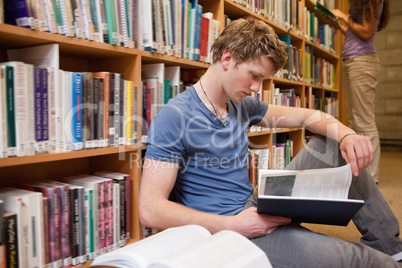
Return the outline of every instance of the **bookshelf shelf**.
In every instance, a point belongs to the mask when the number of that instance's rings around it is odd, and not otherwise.
[[[140,150],[143,149],[143,145],[136,145],[134,146],[124,146],[108,148],[102,148],[69,152],[57,153],[53,153],[37,155],[20,157],[13,157],[2,159],[0,159],[0,168],[17,166],[48,162],[68,160],[72,159],[85,158],[97,156],[116,154],[132,153],[136,153]]]

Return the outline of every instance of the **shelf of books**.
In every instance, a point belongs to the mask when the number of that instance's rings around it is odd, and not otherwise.
[[[167,101],[196,82],[211,62],[209,50],[213,41],[230,21],[245,16],[253,16],[270,24],[289,48],[289,59],[286,65],[276,76],[264,81],[260,93],[254,96],[272,104],[304,107],[323,110],[337,116],[340,78],[339,48],[334,41],[338,36],[314,10],[315,3],[310,0],[269,1],[255,0],[167,0],[44,1],[44,5],[32,6],[32,1],[20,0],[16,1],[4,0],[0,6],[0,128],[0,209],[4,224],[15,229],[6,229],[4,241],[8,241],[14,231],[17,235],[11,244],[2,245],[6,250],[6,262],[13,256],[20,267],[88,267],[95,256],[145,237],[148,230],[140,226],[137,203],[145,141],[150,122]],[[258,168],[282,169],[304,147],[305,129],[251,128],[249,134],[250,148],[249,169],[251,180],[255,186]],[[17,225],[6,224],[18,220]],[[7,251],[14,245],[15,251]],[[35,221],[27,222],[29,216]]]

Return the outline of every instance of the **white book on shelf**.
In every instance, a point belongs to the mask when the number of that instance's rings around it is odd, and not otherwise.
[[[7,49],[7,55],[10,60],[24,62],[28,64],[32,64],[37,67],[47,68],[49,76],[48,83],[49,89],[48,93],[49,113],[49,140],[50,152],[54,152],[59,151],[57,138],[60,127],[61,121],[60,115],[56,106],[59,89],[59,78],[57,74],[59,67],[59,44],[50,44],[17,49]]]
[[[27,259],[29,247],[28,240],[29,235],[28,234],[28,224],[27,209],[22,200],[19,196],[6,194],[3,189],[0,192],[0,198],[4,203],[4,209],[8,211],[13,212],[17,214],[17,234],[18,247],[17,251],[18,257],[17,255],[19,266],[21,268],[28,268],[28,257]]]
[[[153,32],[152,25],[153,21],[152,14],[152,6],[151,1],[142,1],[142,13],[142,23],[143,21],[142,28],[142,41],[144,48],[144,50],[151,51],[152,51],[153,45]]]
[[[14,86],[14,103],[15,119],[16,141],[16,156],[26,156],[27,150],[27,141],[28,137],[26,129],[27,123],[27,100],[26,91],[27,85],[26,74],[26,70],[25,63],[18,61],[10,61],[8,62],[0,63],[1,66],[10,66],[14,68],[13,82]]]
[[[38,192],[31,191],[12,187],[7,187],[0,190],[0,193],[10,196],[14,196],[20,198],[22,202],[22,205],[26,206],[28,232],[28,250],[27,254],[29,261],[29,267],[43,267],[45,262],[43,257],[45,256],[42,251],[44,247],[41,240],[42,236],[43,229],[40,227],[43,225],[43,221],[42,217],[43,209],[42,194]]]
[[[187,225],[179,227],[170,228],[134,243],[96,258],[90,266],[109,266],[121,268],[183,268],[187,267],[198,268],[214,268],[229,267],[233,268],[260,267],[273,267],[265,253],[247,238],[233,231],[228,230],[224,230],[212,235],[206,228],[198,225]]]
[[[0,158],[7,158],[8,156],[8,140],[7,133],[8,129],[7,120],[7,104],[6,83],[6,75],[5,70],[4,68],[0,68]]]
[[[62,118],[63,118],[62,122],[64,131],[63,138],[63,142],[64,146],[63,151],[66,152],[72,151],[73,146],[72,129],[72,122],[70,113],[72,109],[72,102],[71,98],[72,94],[71,95],[72,87],[72,72],[67,71],[63,71],[64,75],[64,81],[62,89],[63,103],[63,109]]]
[[[180,82],[180,66],[168,66],[170,67],[165,67],[165,79],[169,79],[170,80],[171,90],[171,96],[172,98],[179,94]]]
[[[165,73],[164,71],[165,67],[164,63],[158,63],[154,64],[150,64],[142,65],[142,77],[145,78],[157,78],[157,82],[158,82],[155,94],[156,96],[154,104],[153,102],[153,107],[155,111],[155,115],[163,105],[164,97],[164,85]]]
[[[35,153],[36,144],[35,135],[35,120],[34,97],[34,68],[32,64],[25,64],[27,74],[26,78],[27,84],[26,90],[27,102],[27,117],[26,128],[28,133],[27,134],[27,155],[34,155]]]

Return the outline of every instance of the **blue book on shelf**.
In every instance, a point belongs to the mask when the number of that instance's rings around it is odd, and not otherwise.
[[[43,127],[42,114],[43,99],[42,96],[42,85],[41,72],[41,68],[37,67],[34,67],[34,109],[35,117],[34,115],[35,123],[35,128],[36,154],[38,154],[42,153],[43,149],[42,144],[43,137],[42,132]]]
[[[48,153],[49,151],[49,97],[48,76],[48,70],[45,68],[41,68],[40,73],[41,71],[41,78],[42,84],[41,82],[42,94],[42,137],[41,141],[43,144],[43,153]]]
[[[191,7],[190,11],[190,15],[188,19],[189,21],[189,25],[190,25],[188,34],[189,36],[189,55],[188,59],[192,60],[194,59],[195,45],[194,47],[195,39],[195,34],[196,16],[197,10],[198,0],[190,0],[189,3]]]
[[[72,122],[71,127],[72,125],[72,136],[73,150],[81,150],[83,147],[83,141],[82,137],[83,123],[82,104],[82,100],[83,82],[82,73],[77,73],[73,72],[72,75]]]
[[[282,78],[291,79],[292,79],[292,49],[291,44],[290,35],[282,35],[284,36],[279,36],[279,39],[287,44],[288,48],[288,58],[286,64],[285,62],[284,70],[285,68],[284,77]]]
[[[200,59],[200,49],[201,31],[201,20],[203,8],[202,6],[198,4],[197,7],[196,12],[195,31],[194,53],[194,60],[199,61]]]
[[[31,28],[32,25],[31,20],[28,9],[27,2],[26,0],[4,0],[4,7],[5,23],[14,25],[27,28]]]

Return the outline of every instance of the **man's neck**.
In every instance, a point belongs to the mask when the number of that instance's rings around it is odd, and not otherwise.
[[[200,79],[194,86],[198,95],[203,102],[208,106],[209,102],[212,102],[212,104],[219,112],[226,109],[226,104],[228,97],[224,91],[221,84],[219,79],[216,79],[212,73],[208,70]]]

